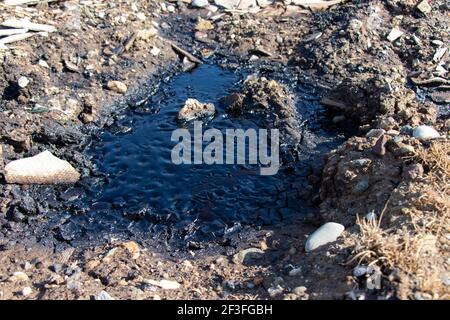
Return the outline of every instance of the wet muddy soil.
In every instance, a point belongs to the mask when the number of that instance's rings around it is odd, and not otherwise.
[[[337,133],[321,129],[318,121],[327,122],[317,96],[303,88],[295,88],[295,97],[299,120],[304,125],[300,129],[305,138],[299,155],[298,146],[281,146],[289,149],[290,159],[280,159],[281,167],[278,173],[272,176],[262,176],[257,165],[248,164],[248,152],[246,156],[246,165],[216,164],[177,165],[172,162],[171,152],[177,142],[171,140],[172,131],[187,126],[194,140],[193,124],[180,125],[176,118],[179,109],[189,97],[216,104],[216,113],[213,119],[202,122],[205,130],[211,128],[220,130],[225,134],[225,129],[260,129],[252,119],[232,116],[220,106],[219,99],[238,89],[245,76],[210,65],[203,65],[189,73],[176,76],[167,87],[163,87],[140,108],[126,113],[112,126],[93,141],[87,152],[96,167],[94,176],[103,176],[98,183],[91,183],[86,195],[74,203],[77,214],[61,227],[68,240],[87,233],[91,239],[103,233],[125,237],[138,233],[144,242],[146,237],[164,239],[171,243],[213,240],[234,232],[239,232],[243,224],[257,227],[294,222],[313,212],[307,195],[315,188],[306,179],[319,171],[314,163],[342,140]],[[70,228],[77,234],[70,235]]]

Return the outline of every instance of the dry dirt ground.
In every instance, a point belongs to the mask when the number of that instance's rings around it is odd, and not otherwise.
[[[449,176],[450,170],[448,133],[450,129],[449,112],[449,10],[447,1],[345,1],[321,10],[298,5],[301,1],[258,2],[258,10],[211,8],[194,8],[189,0],[171,1],[59,1],[19,6],[0,5],[0,20],[27,18],[33,22],[55,25],[57,32],[35,34],[24,40],[6,45],[8,49],[0,49],[0,171],[5,163],[31,155],[45,147],[78,167],[86,161],[79,147],[89,133],[114,121],[114,113],[138,103],[152,92],[165,75],[180,72],[191,65],[185,54],[173,49],[172,43],[204,60],[217,61],[229,68],[248,66],[261,69],[274,62],[326,91],[323,101],[335,126],[342,129],[351,128],[352,137],[328,156],[319,181],[320,191],[315,200],[318,214],[298,225],[267,227],[242,240],[241,246],[212,255],[192,254],[188,257],[171,256],[133,242],[112,241],[79,249],[66,243],[55,245],[36,242],[32,231],[23,232],[27,221],[26,212],[9,215],[10,207],[25,202],[28,186],[9,185],[2,179],[0,186],[0,299],[319,299],[449,299]],[[347,228],[338,241],[308,253],[303,250],[307,236],[323,223],[330,221],[341,223]],[[422,142],[412,136],[411,129],[421,124],[430,125],[440,132],[441,138]],[[245,247],[263,250],[244,262],[236,253]],[[393,27],[404,33],[394,41],[387,40]],[[25,88],[19,87],[18,80],[23,76],[31,80]],[[374,288],[367,285],[367,279],[380,281]],[[124,90],[111,85],[110,81],[119,81]],[[423,13],[426,2],[432,11]]]

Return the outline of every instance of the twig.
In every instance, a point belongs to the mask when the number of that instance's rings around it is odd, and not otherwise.
[[[0,36],[8,36],[18,34],[22,34],[28,32],[28,29],[0,29]]]
[[[186,57],[192,62],[199,64],[203,64],[203,62],[199,59],[194,56],[171,41],[158,36],[158,38],[170,44],[173,50],[179,54],[180,54]]]
[[[19,20],[15,19],[10,19],[1,23],[2,26],[13,28],[19,28],[28,29],[34,31],[53,32],[57,31],[56,27],[49,25],[33,23],[28,20],[24,19]]]
[[[0,39],[0,47],[2,47],[6,44],[14,42],[23,40],[28,38],[38,33],[25,33],[23,34],[17,34],[13,35]]]

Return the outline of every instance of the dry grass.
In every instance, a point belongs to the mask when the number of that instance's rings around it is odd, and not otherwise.
[[[448,140],[434,142],[428,147],[424,147],[417,151],[417,161],[421,163],[428,172],[422,181],[403,182],[393,192],[378,221],[373,222],[358,218],[357,223],[360,229],[360,233],[352,236],[355,249],[355,254],[350,261],[372,265],[377,265],[387,270],[400,270],[402,286],[407,288],[400,296],[406,298],[414,297],[414,292],[420,292],[429,298],[440,299],[450,299],[450,294],[442,279],[448,272],[447,260],[450,254],[447,237],[450,233],[450,188],[449,184],[450,168],[450,144]],[[402,204],[396,206],[392,203]]]

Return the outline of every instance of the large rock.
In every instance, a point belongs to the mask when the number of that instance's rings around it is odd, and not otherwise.
[[[205,117],[210,117],[214,116],[215,112],[215,108],[213,104],[209,103],[202,103],[195,99],[190,98],[186,100],[185,104],[178,114],[177,118],[181,121],[189,121]]]
[[[27,184],[46,184],[69,183],[74,183],[79,180],[80,174],[67,162],[56,157],[48,151],[45,151],[35,156],[10,162],[5,167],[5,178],[8,183]]]
[[[318,248],[328,243],[334,242],[341,234],[345,229],[343,225],[336,223],[330,222],[325,224],[318,229],[309,236],[306,243],[305,248],[305,252],[309,252]]]

